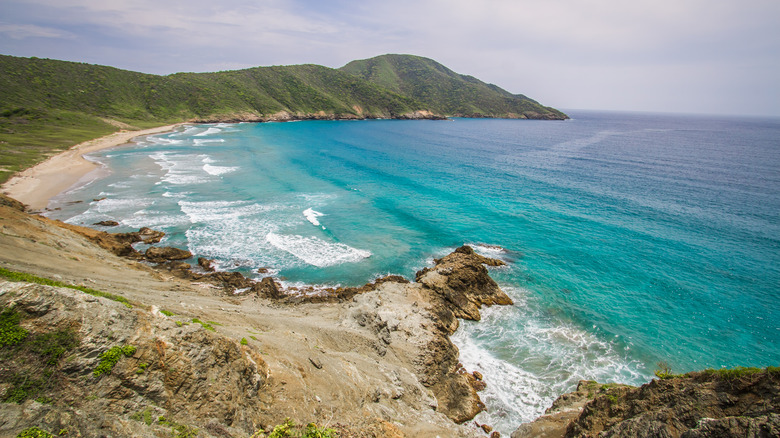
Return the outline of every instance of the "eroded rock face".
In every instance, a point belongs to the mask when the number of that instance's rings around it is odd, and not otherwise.
[[[485,265],[498,266],[505,264],[499,260],[487,258],[477,254],[468,246],[463,246],[441,259],[435,261],[435,267],[425,269],[417,273],[416,280],[423,287],[430,299],[434,322],[435,334],[428,344],[425,355],[420,358],[423,366],[420,372],[423,383],[432,389],[439,402],[439,410],[458,423],[470,420],[485,408],[476,392],[485,387],[483,382],[465,371],[458,362],[459,351],[448,337],[458,328],[458,318],[477,320],[481,318],[479,310],[482,305],[512,305],[512,301],[499,287],[489,275]]]
[[[56,431],[65,429],[86,436],[158,436],[171,433],[169,427],[143,422],[144,413],[155,420],[162,415],[178,423],[199,428],[215,422],[235,434],[247,436],[255,432],[260,409],[259,394],[268,380],[269,370],[261,355],[252,347],[204,329],[199,324],[179,325],[159,313],[141,309],[129,309],[119,303],[68,289],[21,283],[0,282],[0,308],[14,308],[23,315],[21,325],[33,333],[47,333],[63,327],[76,327],[80,344],[60,362],[61,380],[48,395],[54,401],[45,405],[29,400],[22,404],[3,403],[0,407],[0,435],[6,436],[33,425]],[[108,375],[94,376],[100,354],[115,346],[130,346],[137,348],[131,356],[121,358]]]
[[[501,260],[492,259],[476,254],[470,246],[463,246],[441,259],[436,260],[435,266],[418,272],[415,280],[434,292],[444,301],[443,305],[447,307],[453,314],[457,318],[479,321],[481,317],[479,310],[482,305],[509,305],[513,304],[512,300],[504,293],[490,276],[485,266],[500,266],[504,264]],[[457,328],[457,321],[450,322],[450,333],[454,333]]]
[[[522,438],[535,436],[554,437],[660,437],[683,438],[706,437],[769,437],[780,436],[780,374],[776,371],[764,371],[735,378],[726,378],[707,372],[690,373],[686,376],[660,380],[656,379],[638,388],[597,384],[593,382],[581,382],[576,392],[561,396],[547,413],[533,422],[521,426],[512,434],[512,438]]]

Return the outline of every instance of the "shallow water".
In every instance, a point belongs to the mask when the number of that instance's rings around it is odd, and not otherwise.
[[[650,379],[657,361],[667,361],[676,373],[708,367],[779,365],[780,353],[780,120],[572,111],[573,119],[565,122],[461,119],[450,121],[344,121],[186,126],[173,133],[148,137],[134,146],[103,151],[92,156],[110,169],[110,174],[60,196],[51,207],[62,206],[50,216],[81,224],[117,219],[125,230],[146,226],[167,231],[166,244],[187,248],[199,256],[216,258],[221,269],[238,269],[248,273],[265,266],[290,283],[359,285],[390,272],[412,278],[415,272],[463,243],[509,264],[491,272],[517,305],[485,310],[481,323],[464,323],[455,337],[467,369],[482,371],[489,386],[483,395],[489,410],[477,419],[496,425],[503,434],[540,414],[561,393],[572,389],[580,378],[640,384]],[[69,200],[104,199],[69,205]]]

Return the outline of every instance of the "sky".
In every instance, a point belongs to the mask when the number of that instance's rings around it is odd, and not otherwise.
[[[780,0],[397,0],[391,1],[299,0],[0,0],[0,54],[84,62],[155,74],[231,70],[259,66],[313,63],[333,67],[387,53],[412,54],[431,58],[462,74],[467,74],[559,109],[588,109],[711,114],[780,116]]]

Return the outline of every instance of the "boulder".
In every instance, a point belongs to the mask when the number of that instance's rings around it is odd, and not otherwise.
[[[103,221],[100,221],[92,224],[95,225],[109,227],[114,227],[119,225],[119,222],[111,220],[107,220]]]
[[[201,257],[200,257],[196,260],[198,261],[198,265],[206,271],[209,272],[214,272],[215,270],[214,265],[213,267],[214,261],[214,260]]]
[[[261,281],[257,283],[252,287],[252,291],[259,296],[274,299],[281,299],[285,297],[285,295],[280,289],[272,277],[264,277]]]
[[[145,258],[152,263],[164,263],[170,261],[184,260],[192,257],[192,253],[188,251],[173,247],[149,247],[146,251]]]

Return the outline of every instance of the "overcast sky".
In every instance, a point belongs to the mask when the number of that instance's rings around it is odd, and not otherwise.
[[[391,1],[297,0],[0,0],[0,54],[33,56],[106,65],[154,74],[228,70],[258,66],[312,63],[338,68],[350,61],[390,53],[407,53],[431,58],[455,70],[561,109],[597,109],[728,114],[780,115],[780,0],[395,0]]]

